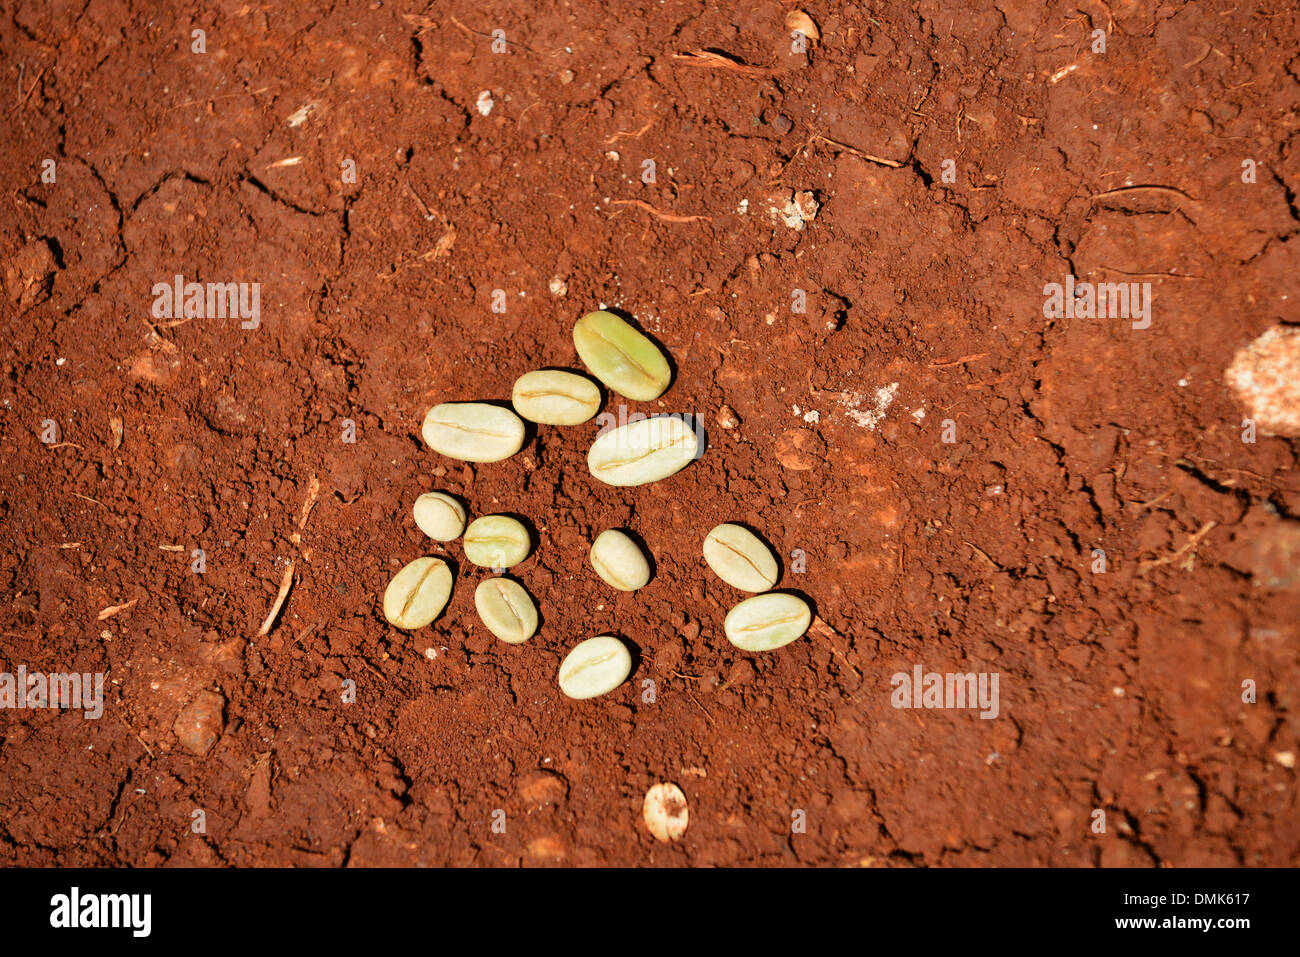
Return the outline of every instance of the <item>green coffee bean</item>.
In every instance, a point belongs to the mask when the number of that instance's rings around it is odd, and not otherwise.
[[[491,515],[478,518],[470,524],[465,533],[463,544],[466,557],[477,566],[492,568],[509,568],[521,562],[530,554],[531,540],[527,529],[516,519],[503,515]]]
[[[573,334],[576,350],[584,363],[600,381],[614,391],[630,399],[647,402],[658,397],[668,388],[671,376],[668,360],[655,344],[618,316],[605,311],[596,311],[587,314],[576,323]]]
[[[775,558],[765,544],[748,530],[738,525],[725,523],[717,526],[708,533],[703,544],[703,554],[710,568],[725,582],[742,591],[764,592],[776,585],[779,575],[779,567]]]
[[[629,651],[621,641],[611,636],[600,636],[583,641],[573,648],[561,664],[558,675],[558,682],[563,694],[574,699],[586,699],[602,695],[618,687],[629,675],[632,663]]]
[[[417,525],[427,536],[438,541],[451,541],[457,538],[464,532],[466,523],[466,513],[461,503],[448,494],[439,492],[430,492],[419,495],[413,506],[413,516]]]
[[[727,639],[734,645],[746,651],[764,651],[779,648],[801,637],[811,624],[811,611],[807,603],[795,595],[777,592],[758,595],[740,602],[729,611],[724,622],[724,629]]]
[[[568,372],[553,370],[540,370],[524,374],[517,379],[512,390],[512,404],[522,418],[538,423],[557,425],[576,425],[590,420],[600,408],[601,398],[599,388],[587,378]]]
[[[426,444],[435,451],[453,458],[476,462],[494,462],[510,457],[522,447],[525,431],[524,423],[511,410],[484,403],[458,402],[435,405],[426,415],[422,425],[422,434]]]
[[[449,600],[452,589],[452,574],[448,565],[440,559],[433,557],[421,557],[408,564],[395,575],[386,589],[383,599],[384,616],[391,624],[404,629],[416,629],[429,624],[439,615]]]
[[[592,475],[605,483],[616,486],[637,486],[665,478],[680,470],[696,457],[699,450],[699,440],[694,430],[676,416],[655,416],[626,424],[597,436],[588,454],[588,466]]]
[[[597,537],[590,550],[590,563],[601,579],[618,590],[631,592],[643,587],[650,580],[650,565],[642,551],[632,539],[621,531],[610,529],[603,532]]]
[[[538,615],[536,607],[528,593],[519,583],[507,578],[491,578],[480,582],[475,593],[475,605],[482,622],[498,639],[511,644],[520,644],[532,637],[538,627]]]

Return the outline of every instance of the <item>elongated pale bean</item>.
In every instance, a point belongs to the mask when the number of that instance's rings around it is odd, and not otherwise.
[[[600,391],[596,385],[584,376],[558,370],[540,370],[524,374],[517,379],[512,389],[512,404],[520,416],[533,422],[556,425],[576,425],[590,420],[600,408],[601,400]]]
[[[605,311],[596,311],[587,314],[575,324],[573,337],[576,349],[584,364],[610,389],[628,398],[639,401],[649,401],[658,397],[669,387],[671,372],[667,359],[655,344],[618,316]]]
[[[748,651],[764,651],[779,648],[801,637],[811,624],[811,609],[799,596],[779,592],[758,595],[740,602],[729,611],[723,624],[727,639],[735,646]]]
[[[485,403],[459,402],[439,404],[430,409],[423,420],[422,435],[426,443],[435,451],[453,458],[476,462],[495,462],[512,456],[522,447],[525,431],[524,423],[510,410]]]
[[[452,574],[448,565],[440,559],[426,556],[417,559],[408,564],[393,577],[384,594],[383,609],[385,617],[391,624],[404,629],[415,629],[429,624],[439,615],[449,600],[452,589]]]
[[[493,568],[508,568],[521,562],[528,556],[531,546],[530,536],[526,528],[516,519],[503,515],[482,516],[472,522],[465,533],[463,544],[466,557],[477,566]]]
[[[618,530],[608,529],[597,537],[590,550],[590,562],[600,578],[613,587],[622,591],[634,591],[646,585],[650,578],[650,568],[648,560],[637,545],[629,536]]]
[[[413,517],[418,527],[429,537],[439,541],[451,541],[463,534],[466,524],[466,513],[461,503],[448,494],[439,492],[430,492],[419,495],[413,506]]]
[[[680,418],[668,415],[651,417],[626,424],[598,436],[588,453],[588,466],[592,475],[605,483],[616,486],[637,486],[665,478],[680,470],[696,457],[699,450],[699,440],[696,432]]]
[[[563,694],[574,699],[587,699],[607,693],[622,684],[630,673],[632,663],[629,651],[621,641],[611,636],[600,636],[583,641],[573,648],[561,664],[558,675],[558,682]]]
[[[475,593],[475,606],[484,625],[498,638],[506,643],[517,644],[525,642],[535,633],[538,625],[538,615],[536,607],[528,593],[519,583],[507,578],[491,578],[480,582]]]
[[[764,592],[776,585],[779,575],[779,566],[771,552],[760,539],[744,527],[725,522],[713,528],[703,542],[703,554],[710,568],[725,582],[742,591]]]

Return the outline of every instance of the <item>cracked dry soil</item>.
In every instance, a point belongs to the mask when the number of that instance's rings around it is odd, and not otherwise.
[[[1300,859],[1296,779],[1300,485],[1295,438],[1241,439],[1242,413],[1222,383],[1235,351],[1275,324],[1298,319],[1297,11],[1292,3],[1058,2],[804,4],[821,37],[799,52],[784,25],[791,4],[410,2],[218,4],[190,14],[143,3],[9,0],[0,15],[0,109],[5,114],[0,374],[0,660],[4,670],[105,672],[104,716],[45,710],[0,710],[0,861],[27,865],[784,864],[797,865],[1289,865]],[[703,415],[710,449],[672,479],[634,490],[600,486],[584,468],[595,425],[535,429],[520,455],[488,466],[441,459],[419,441],[420,418],[436,401],[508,398],[515,377],[540,366],[575,368],[572,323],[602,303],[625,310],[672,355],[676,379],[662,401],[628,408]],[[496,642],[476,620],[472,593],[483,572],[420,535],[409,507],[431,488],[533,521],[540,547],[514,572],[539,602],[541,632],[522,647]],[[699,551],[706,530],[730,520],[760,529],[782,559],[782,586],[808,594],[819,616],[808,636],[776,652],[749,655],[727,645],[720,626],[739,595],[709,573]],[[383,622],[378,600],[395,569],[421,554],[446,554],[458,573],[453,601],[432,628],[404,634]],[[1043,286],[1066,279],[1152,283],[1152,324],[1043,317]],[[924,670],[999,674],[1000,715],[891,707],[891,675]],[[555,670],[576,640],[612,631],[635,648],[632,678],[607,697],[575,704],[559,695]],[[261,321],[153,316],[151,287],[174,278],[260,284]],[[588,543],[606,527],[630,527],[653,553],[654,580],[636,594],[614,593],[585,564]],[[678,843],[656,844],[639,819],[648,787],[675,781],[689,801],[690,828]],[[270,634],[257,634],[292,561],[291,591]]]

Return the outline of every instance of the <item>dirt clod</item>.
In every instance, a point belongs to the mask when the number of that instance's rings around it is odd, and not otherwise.
[[[776,458],[784,468],[799,471],[806,471],[818,465],[824,452],[825,442],[814,432],[807,429],[788,429],[781,434],[776,443]]]
[[[222,732],[224,724],[225,699],[220,693],[206,690],[196,695],[193,701],[180,712],[172,728],[181,746],[192,754],[199,756],[206,755],[216,743]]]
[[[57,266],[55,255],[49,240],[41,238],[24,244],[5,264],[3,283],[6,295],[21,308],[28,308],[48,298]]]

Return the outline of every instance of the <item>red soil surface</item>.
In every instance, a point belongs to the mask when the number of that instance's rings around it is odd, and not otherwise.
[[[0,861],[25,865],[770,864],[813,865],[1290,865],[1300,860],[1297,798],[1300,474],[1294,437],[1242,442],[1241,412],[1222,380],[1236,350],[1298,311],[1299,25],[1293,3],[1038,2],[805,4],[821,38],[796,52],[782,3],[335,3],[215,4],[193,13],[93,0],[5,3],[1,23],[3,336],[0,352],[0,663],[4,670],[106,672],[104,713],[0,710]],[[698,413],[709,431],[704,458],[666,481],[630,490],[599,485],[584,466],[596,425],[537,428],[520,454],[496,464],[444,460],[419,441],[420,418],[437,401],[508,398],[515,377],[543,365],[577,369],[572,323],[602,303],[625,311],[672,355],[677,377],[663,398],[627,410]],[[472,592],[485,573],[417,531],[409,506],[432,488],[462,496],[472,513],[515,512],[533,522],[539,546],[513,573],[536,598],[544,624],[527,645],[505,646],[477,622]],[[782,586],[808,596],[818,616],[810,635],[779,651],[749,655],[726,643],[721,620],[740,595],[709,573],[699,550],[705,532],[723,520],[752,525],[783,560]],[[426,552],[456,563],[457,589],[442,619],[412,634],[388,626],[378,600],[396,569]],[[891,675],[924,670],[999,674],[1000,714],[892,707]],[[610,696],[572,703],[554,683],[560,659],[581,637],[619,634],[636,649],[633,676]],[[153,285],[190,281],[261,283],[261,326],[244,330],[237,318],[155,319]],[[1044,286],[1070,276],[1089,282],[1151,282],[1151,321],[1044,317]],[[636,594],[613,593],[586,564],[588,543],[605,527],[632,528],[654,556],[655,578]],[[676,781],[687,795],[691,825],[677,844],[656,844],[640,820],[642,796],[656,781]],[[291,561],[293,585],[273,630],[258,636]]]

